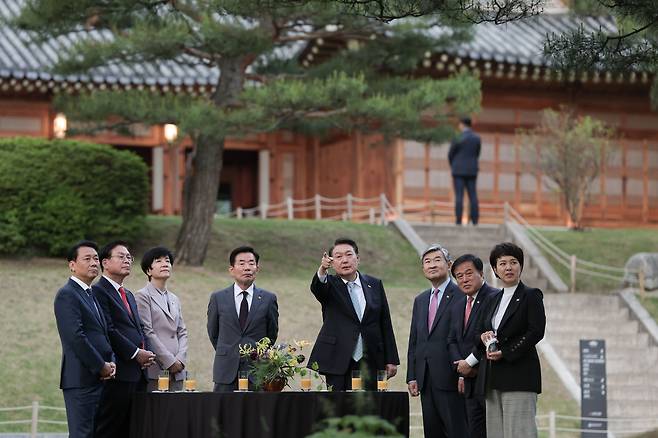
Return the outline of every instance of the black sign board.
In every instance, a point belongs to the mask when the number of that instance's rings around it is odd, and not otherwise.
[[[607,436],[601,431],[607,431],[607,393],[605,340],[580,340],[580,361],[581,401],[581,427],[582,431],[581,438],[599,438]]]

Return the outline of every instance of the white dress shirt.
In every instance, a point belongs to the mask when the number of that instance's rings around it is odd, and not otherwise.
[[[239,318],[241,305],[243,298],[243,294],[242,296],[243,289],[234,283],[234,296],[236,311]],[[253,297],[254,293],[254,284],[252,283],[245,291],[247,292],[247,296],[248,310],[250,310]]]
[[[358,271],[357,271],[355,280],[353,281],[354,285],[354,289],[360,309],[360,315],[358,315],[359,319],[362,319],[365,309],[366,305],[366,301],[362,285],[360,281],[360,277]],[[327,275],[320,275],[320,272],[318,270],[318,279],[323,283],[327,283]],[[350,281],[340,278],[345,283],[349,293],[349,288],[347,284]]]
[[[505,287],[503,290],[503,295],[500,302],[497,310],[492,318],[492,326],[495,332],[499,327],[507,308],[518,285],[517,283],[516,285],[509,287]]]
[[[428,309],[428,311],[430,307],[431,309],[432,299],[436,299],[437,301],[437,312],[442,298],[448,285],[451,280],[449,275],[444,282],[438,286],[438,292],[436,296],[436,298],[432,298],[435,289],[436,288],[432,287],[430,297]]]
[[[108,277],[104,275],[103,274],[103,278],[105,278],[114,288],[116,292],[119,296],[119,299],[123,302],[122,298],[121,297],[121,293],[119,292],[119,288],[123,286],[122,285],[117,283]],[[134,353],[131,357],[133,360],[138,353],[139,351],[139,348],[137,348]]]

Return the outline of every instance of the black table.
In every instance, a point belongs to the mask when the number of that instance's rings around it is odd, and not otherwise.
[[[199,438],[203,437],[224,438],[289,438],[304,437],[315,431],[318,423],[325,418],[354,414],[365,415],[378,415],[395,425],[400,433],[409,437],[409,403],[407,392],[284,392],[214,393],[210,392],[178,393],[136,393],[133,398],[131,420],[131,438]]]

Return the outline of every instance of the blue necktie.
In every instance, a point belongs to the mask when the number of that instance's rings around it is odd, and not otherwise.
[[[360,322],[362,318],[362,313],[361,306],[358,299],[355,282],[348,282],[347,285],[349,294],[355,311]],[[356,345],[352,355],[353,361],[358,362],[363,356],[363,340],[360,332]]]

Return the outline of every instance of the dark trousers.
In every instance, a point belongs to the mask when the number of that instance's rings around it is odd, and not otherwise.
[[[464,399],[457,391],[445,391],[432,387],[431,382],[426,378],[421,394],[421,403],[423,419],[424,434],[425,438],[462,438],[467,437],[467,429]]]
[[[351,360],[348,370],[345,374],[339,375],[326,374],[325,376],[327,387],[331,386],[333,391],[344,391],[352,389],[352,371],[357,370],[361,370],[362,385],[362,389],[367,390],[377,390],[377,372],[376,368],[369,364],[363,359],[358,362]]]
[[[486,438],[486,404],[484,396],[476,396],[472,398],[465,399],[469,438]]]
[[[473,224],[477,224],[479,219],[479,209],[476,188],[476,184],[477,176],[453,176],[453,181],[455,197],[455,208],[456,224],[462,224],[463,206],[463,202],[464,188],[466,188],[468,194],[470,206],[470,219]]]
[[[139,391],[145,391],[146,387],[146,381],[134,382],[126,382],[122,381],[108,380],[103,391],[96,419],[95,431],[94,438],[108,438],[129,437],[131,404],[133,393]]]
[[[97,385],[79,388],[71,388],[63,390],[69,434],[69,438],[92,438],[94,435],[94,422],[103,390],[104,384],[99,382]]]

